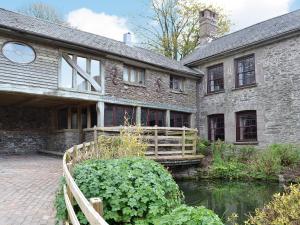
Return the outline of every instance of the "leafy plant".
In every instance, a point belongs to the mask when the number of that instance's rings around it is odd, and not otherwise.
[[[198,154],[201,154],[206,156],[209,155],[210,151],[209,153],[209,146],[210,144],[208,140],[200,138],[198,138],[197,141],[196,145],[196,149]]]
[[[181,205],[173,210],[170,214],[164,216],[157,219],[156,220],[154,224],[157,225],[223,225],[223,224],[220,218],[212,211],[202,206],[198,207],[190,207],[185,205]]]
[[[150,224],[153,219],[166,214],[181,203],[182,199],[182,195],[176,183],[170,174],[165,170],[163,166],[153,161],[135,157],[133,158],[128,158],[105,160],[98,160],[88,161],[82,164],[77,165],[74,170],[74,179],[86,198],[97,197],[103,198],[104,206],[104,217],[109,224],[118,224],[122,223],[127,224]]]
[[[61,221],[66,220],[67,216],[67,211],[64,199],[64,194],[63,187],[65,183],[65,181],[63,177],[61,177],[59,184],[58,190],[57,190],[55,198],[54,205],[56,209],[56,217],[57,223],[58,225],[58,221]]]
[[[300,224],[300,184],[296,185],[291,185],[286,193],[280,194],[275,194],[272,201],[265,206],[264,208],[260,209],[256,209],[255,214],[249,216],[249,219],[244,224],[251,225],[262,225],[266,224],[275,225],[295,225]]]

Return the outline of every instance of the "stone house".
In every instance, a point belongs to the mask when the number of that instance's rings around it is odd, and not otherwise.
[[[146,126],[186,127],[198,127],[200,135],[211,140],[220,139],[238,144],[255,144],[261,146],[275,142],[296,142],[300,134],[300,94],[298,90],[300,59],[299,47],[300,11],[293,12],[252,26],[228,35],[215,39],[216,29],[216,14],[207,10],[201,13],[202,39],[200,46],[190,55],[178,62],[142,48],[132,46],[129,33],[124,35],[124,42],[120,42],[71,28],[0,9],[0,153],[27,152],[40,150],[55,151],[62,151],[71,145],[82,142],[84,138],[84,129],[95,126],[118,126],[124,124],[124,116],[128,117],[130,123]]]

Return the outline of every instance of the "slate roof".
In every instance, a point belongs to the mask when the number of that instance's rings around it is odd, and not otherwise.
[[[168,58],[152,51],[137,47],[131,47],[121,42],[83,31],[65,26],[52,23],[47,21],[24,15],[0,8],[0,28],[8,28],[12,30],[22,31],[23,32],[46,38],[54,39],[60,41],[82,46],[109,53],[139,61],[164,68],[173,71],[194,75],[199,75],[199,73],[183,65],[179,62]]]
[[[209,43],[198,48],[192,53],[180,61],[185,65],[211,57],[233,50],[249,46],[269,40],[296,31],[300,31],[300,10],[297,10],[290,13],[267,20],[235,32],[221,37],[216,39]]]

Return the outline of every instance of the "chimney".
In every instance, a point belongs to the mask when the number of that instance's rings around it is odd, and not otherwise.
[[[200,11],[199,19],[200,27],[199,25],[200,32],[199,37],[200,35],[199,46],[204,45],[210,42],[217,37],[217,33],[218,27],[217,25],[218,15],[217,13],[212,11],[213,10],[206,9],[202,11]]]
[[[132,33],[128,32],[124,34],[123,37],[123,41],[126,45],[131,46],[132,46],[131,34]]]

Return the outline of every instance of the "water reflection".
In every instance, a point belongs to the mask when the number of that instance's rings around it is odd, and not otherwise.
[[[185,200],[188,205],[198,206],[202,205],[214,211],[225,221],[226,218],[233,213],[237,213],[239,217],[238,223],[242,223],[250,212],[254,212],[255,208],[262,207],[266,203],[270,201],[273,194],[277,192],[280,192],[284,189],[278,183],[254,182],[223,181],[202,181],[178,181],[178,183],[185,196]]]

